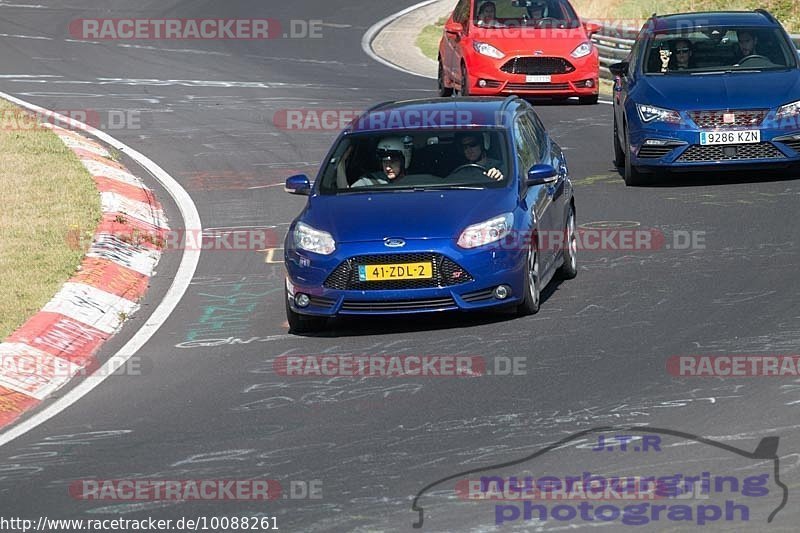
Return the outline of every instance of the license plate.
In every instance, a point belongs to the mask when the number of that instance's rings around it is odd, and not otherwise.
[[[432,270],[432,263],[428,262],[420,263],[387,264],[373,265],[359,265],[359,281],[377,281],[394,280],[417,279],[429,279],[433,277]]]
[[[526,75],[526,83],[551,83],[551,75]]]
[[[742,130],[740,131],[716,132],[700,132],[700,145],[722,145],[737,144],[760,143],[760,130]]]

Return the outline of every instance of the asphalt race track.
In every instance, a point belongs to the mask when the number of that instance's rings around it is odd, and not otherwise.
[[[783,174],[679,176],[664,186],[627,188],[611,163],[611,106],[537,105],[542,120],[565,149],[575,185],[578,225],[651,228],[666,236],[660,250],[582,250],[577,279],[549,287],[539,314],[519,319],[504,314],[335,321],[323,335],[288,336],[284,313],[282,251],[204,251],[190,289],[168,321],[138,354],[143,374],[113,376],[58,416],[0,448],[0,515],[21,517],[86,518],[276,517],[280,531],[406,531],[417,518],[411,500],[427,485],[448,476],[525,457],[551,443],[593,427],[645,424],[700,436],[751,451],[762,437],[779,437],[780,476],[788,489],[788,502],[770,524],[718,523],[705,526],[728,531],[797,531],[800,453],[800,380],[791,377],[675,378],[666,369],[667,358],[678,355],[797,354],[800,337],[800,234],[796,220],[800,181]],[[141,119],[141,126],[106,131],[157,162],[184,186],[196,204],[204,228],[272,228],[281,243],[287,226],[306,200],[283,192],[283,179],[299,171],[314,175],[336,132],[286,130],[273,124],[274,113],[291,109],[363,109],[378,101],[434,96],[434,81],[401,73],[373,61],[361,49],[362,34],[375,22],[413,3],[378,0],[367,2],[145,1],[49,0],[41,3],[2,5],[0,12],[0,90],[49,109],[131,110]],[[76,42],[67,30],[71,20],[90,17],[200,18],[207,17],[323,20],[322,37],[257,41],[126,41]],[[440,354],[481,356],[489,363],[524,358],[527,374],[456,378],[299,378],[276,375],[271,363],[282,354]],[[288,495],[291,481],[321,480],[321,498],[261,501],[83,501],[70,496],[69,484],[82,480],[279,479]],[[723,450],[686,441],[664,457],[652,453],[631,459],[671,465],[673,471],[709,471],[744,476],[771,461],[733,461]],[[490,531],[496,516],[465,511],[467,503],[432,495],[425,507],[433,531]],[[141,311],[102,352],[107,358],[142,325],[170,283],[180,256],[167,253]],[[580,475],[598,457],[584,448],[586,467],[577,448],[548,454],[529,469],[536,475]],[[180,215],[167,194],[151,179],[174,227],[180,227]],[[695,529],[693,522],[662,522],[638,530]],[[773,490],[770,504],[752,505],[760,520],[781,501]],[[520,521],[497,530],[530,531],[534,524]],[[688,250],[673,235],[702,237]],[[541,530],[565,528],[565,523],[548,521]]]

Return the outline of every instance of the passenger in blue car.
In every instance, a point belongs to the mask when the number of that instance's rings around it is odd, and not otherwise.
[[[691,41],[687,39],[680,39],[675,42],[674,51],[673,50],[674,55],[672,57],[673,61],[670,62],[670,70],[675,70],[679,71],[693,68],[693,50]]]
[[[412,152],[412,146],[410,138],[405,141],[399,137],[387,137],[379,141],[376,150],[376,154],[381,170],[376,172],[371,172],[361,177],[350,186],[353,187],[362,187],[388,184],[400,179],[405,176],[405,172],[411,162]]]
[[[483,136],[479,134],[464,134],[455,139],[459,147],[462,151],[466,160],[466,164],[472,164],[481,166],[485,170],[484,174],[494,180],[502,180],[504,176],[501,170],[502,162],[488,157],[483,141]]]

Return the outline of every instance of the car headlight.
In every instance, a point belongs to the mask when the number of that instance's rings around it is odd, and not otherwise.
[[[474,41],[473,44],[474,49],[480,54],[497,59],[502,59],[505,55],[505,54],[490,44],[476,41]]]
[[[295,245],[300,249],[324,255],[329,255],[335,251],[335,242],[330,233],[318,230],[299,221],[294,228],[293,236]]]
[[[800,101],[797,101],[784,105],[778,108],[776,115],[776,119],[791,118],[800,115]]]
[[[577,47],[572,51],[570,55],[574,58],[580,58],[584,57],[588,55],[592,52],[592,44],[589,42],[584,42]]]
[[[510,233],[513,227],[514,218],[513,213],[509,212],[494,218],[467,227],[460,235],[457,243],[459,247],[468,249],[478,247],[501,239]]]
[[[649,105],[637,104],[637,109],[642,122],[647,123],[658,121],[677,124],[681,122],[681,115],[676,111]]]

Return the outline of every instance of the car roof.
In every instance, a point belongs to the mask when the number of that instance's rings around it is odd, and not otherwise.
[[[460,128],[473,129],[510,127],[514,113],[520,106],[525,105],[524,101],[515,96],[510,96],[505,98],[483,97],[448,98],[433,98],[385,102],[368,109],[357,118],[345,129],[345,133],[383,132],[398,130],[427,130]]]
[[[721,11],[685,13],[665,15],[654,15],[648,22],[650,31],[668,31],[685,29],[699,25],[708,26],[731,27],[779,27],[780,25],[769,13],[763,10],[754,11]]]

